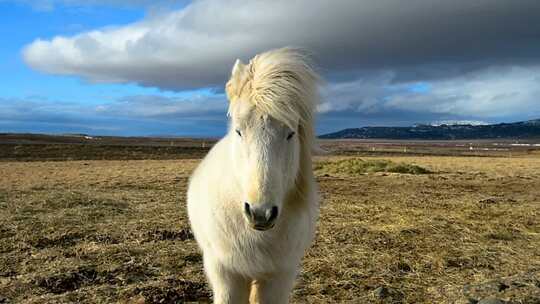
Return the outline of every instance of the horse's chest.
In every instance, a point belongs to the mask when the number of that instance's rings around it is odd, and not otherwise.
[[[295,246],[286,240],[277,238],[275,239],[249,235],[249,233],[243,236],[238,236],[230,240],[232,250],[224,255],[224,260],[239,271],[249,275],[256,276],[256,274],[262,274],[276,272],[290,267],[295,264],[299,256],[297,250],[292,250]]]
[[[247,227],[241,229],[236,228],[234,232],[230,231],[226,237],[220,238],[220,244],[221,250],[215,252],[224,263],[230,265],[238,270],[247,274],[258,273],[265,273],[277,271],[288,268],[298,263],[306,246],[306,233],[296,229],[292,230],[286,226],[281,228],[276,227],[272,230],[264,231],[257,231]]]

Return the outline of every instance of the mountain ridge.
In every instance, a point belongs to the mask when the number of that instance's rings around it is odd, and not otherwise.
[[[444,124],[436,126],[421,124],[409,127],[371,127],[349,128],[319,136],[319,138],[326,139],[410,139],[437,140],[479,139],[500,139],[504,138],[509,139],[521,139],[540,138],[540,119],[535,119],[531,120],[509,123],[503,123],[483,125],[459,124],[448,125]]]

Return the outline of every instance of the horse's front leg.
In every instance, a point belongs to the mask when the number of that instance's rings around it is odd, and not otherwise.
[[[204,261],[204,265],[205,271],[213,291],[213,295],[214,303],[219,304],[238,304],[249,303],[250,282],[249,280],[224,268],[222,264],[205,258]]]
[[[296,272],[289,273],[283,273],[264,280],[257,280],[253,282],[250,298],[250,303],[265,304],[284,304],[289,303],[290,294],[293,288],[296,277]]]

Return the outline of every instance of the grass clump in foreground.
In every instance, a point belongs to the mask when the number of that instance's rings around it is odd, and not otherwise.
[[[357,158],[352,158],[336,161],[319,163],[315,166],[315,170],[323,174],[343,174],[352,175],[368,173],[381,172],[411,174],[428,174],[433,172],[423,167],[417,165],[404,163],[397,163],[387,160],[365,160]]]

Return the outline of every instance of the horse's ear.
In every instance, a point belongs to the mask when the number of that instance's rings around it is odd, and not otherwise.
[[[236,60],[232,69],[231,75],[231,79],[232,78],[239,75],[237,74],[242,71],[245,67],[245,66],[240,59],[236,59]]]
[[[242,83],[245,69],[246,66],[238,59],[237,59],[232,69],[230,78],[226,86],[226,91],[229,101],[234,101],[238,97],[241,84]]]

